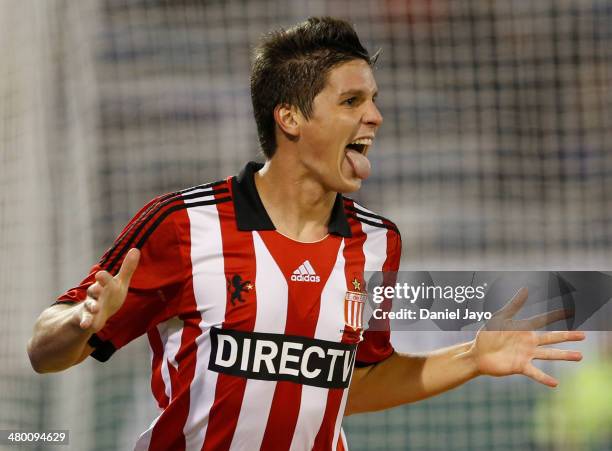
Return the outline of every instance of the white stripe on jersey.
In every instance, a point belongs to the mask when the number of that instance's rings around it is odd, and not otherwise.
[[[340,439],[342,442],[344,450],[348,450],[348,446],[346,436],[344,431],[341,427],[340,435]]]
[[[331,449],[336,451],[339,437],[342,429],[341,426],[348,397],[349,388],[344,390],[341,403],[339,408],[334,431],[334,435]],[[352,378],[352,373],[351,374],[351,380]],[[350,388],[350,382],[349,385]]]
[[[225,315],[227,290],[224,269],[224,263],[220,221],[219,220],[217,206],[213,205],[194,207],[187,209],[190,222],[193,288],[198,310],[202,318],[200,326],[203,332],[196,340],[197,350],[197,357],[194,376],[190,386],[190,406],[184,429],[187,450],[199,450],[202,446],[207,429],[210,410],[214,402],[217,377],[217,373],[207,370],[211,350],[210,327],[222,325]]]
[[[381,249],[387,249],[387,229],[376,227],[361,222],[362,230],[367,236],[363,246],[363,250],[365,257],[365,262],[364,271],[381,271],[387,256],[385,252],[380,252]],[[368,220],[382,223],[383,222],[369,217]]]
[[[381,271],[387,256],[385,252],[381,254],[380,249],[387,249],[387,230],[377,227],[371,226],[361,222],[362,230],[366,235],[366,239],[363,245],[363,251],[365,258],[364,267],[364,271]],[[342,429],[341,426],[348,397],[349,390],[348,388],[344,391],[337,418],[332,445],[333,450],[337,449],[339,437]],[[375,219],[367,218],[371,220],[382,223],[383,222]]]
[[[145,451],[149,449],[149,446],[153,429],[155,426],[161,415],[161,412],[160,415],[154,419],[147,429],[140,436],[136,444],[135,443],[134,451]]]
[[[344,266],[345,262],[343,253],[344,247],[344,239],[339,248],[336,261],[333,270],[322,291],[319,318],[315,332],[314,338],[323,340],[338,341],[340,331],[344,329],[344,305],[343,301],[346,291],[338,291],[338,287],[346,287]],[[325,388],[303,385],[301,396],[300,410],[291,444],[290,451],[296,451],[311,450],[323,419],[329,390]],[[329,324],[329,319],[338,318],[337,326]],[[319,411],[314,415],[312,411]]]
[[[166,396],[171,400],[171,383],[166,357],[167,330],[167,324],[164,322],[157,325],[157,327],[162,345],[163,353],[161,359],[161,374],[162,380],[164,384],[164,391]],[[152,348],[151,347],[152,355],[152,361],[154,357]]]
[[[181,193],[183,195],[182,199],[186,204],[191,203],[199,202],[208,200],[212,200],[215,198],[214,191],[215,187],[210,187],[206,188],[193,188],[185,191]],[[194,195],[200,195],[195,198],[185,198],[185,196],[191,196]],[[208,194],[208,196],[205,195]]]
[[[157,327],[161,338],[164,351],[162,358],[161,374],[164,382],[164,387],[165,393],[170,401],[172,398],[172,390],[168,362],[176,369],[178,369],[178,365],[175,359],[181,344],[181,338],[184,322],[176,318],[172,318],[167,321],[158,325]]]
[[[253,332],[281,333],[285,331],[287,312],[288,290],[286,279],[262,240],[258,232],[253,231],[253,240],[256,263],[256,280],[255,285],[257,300],[256,317]],[[262,442],[270,412],[276,386],[276,382],[262,380],[248,379],[246,385],[237,425],[231,443],[230,450],[255,450],[260,448]],[[270,316],[270,311],[279,313]]]

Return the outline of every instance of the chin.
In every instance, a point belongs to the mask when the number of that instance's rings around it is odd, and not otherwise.
[[[321,179],[320,179],[327,190],[342,193],[352,193],[357,191],[361,188],[362,180],[352,174],[352,169],[340,165],[335,173],[332,170],[322,175]]]
[[[360,189],[362,184],[362,180],[358,178],[348,178],[341,175],[339,180],[331,188],[332,190],[337,192],[346,194],[355,192]]]
[[[339,192],[345,194],[352,193],[358,191],[361,187],[362,181],[358,179],[354,182],[349,184],[347,184],[347,189],[344,189],[337,192]]]

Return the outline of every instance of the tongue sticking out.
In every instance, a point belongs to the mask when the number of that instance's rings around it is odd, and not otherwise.
[[[369,177],[371,170],[371,166],[369,160],[365,156],[358,152],[352,149],[346,149],[346,156],[350,163],[357,177],[363,180]]]

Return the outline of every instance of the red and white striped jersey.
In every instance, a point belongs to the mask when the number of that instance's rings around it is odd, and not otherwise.
[[[58,298],[59,302],[81,302],[100,268],[116,274],[127,251],[134,246],[141,250],[141,258],[124,305],[90,341],[95,359],[103,361],[133,339],[147,332],[152,352],[151,388],[161,412],[136,443],[137,450],[316,450],[347,449],[341,427],[353,367],[377,363],[393,353],[388,331],[363,331],[364,271],[397,271],[402,246],[396,225],[338,194],[331,216],[328,236],[315,243],[296,242],[276,232],[255,189],[254,174],[262,165],[250,162],[239,176],[155,198],[136,215],[84,281]]]

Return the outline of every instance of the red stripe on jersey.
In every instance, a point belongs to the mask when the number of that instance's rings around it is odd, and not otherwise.
[[[236,230],[234,207],[232,202],[217,204],[221,228],[222,244],[224,256],[224,269],[228,287],[226,302],[226,313],[222,328],[244,331],[253,331],[255,324],[257,303],[255,286],[256,266],[252,233]],[[202,449],[221,450],[229,449],[238,421],[247,381],[245,378],[219,373],[215,389],[215,400],[210,410],[209,421]],[[249,253],[249,257],[237,254],[236,249]]]
[[[389,345],[390,337],[390,324],[388,318],[377,319],[371,316],[369,323],[368,328],[364,333],[364,340],[368,340],[368,346],[359,348],[357,357],[357,361],[362,364],[369,364],[378,362],[390,356],[393,352],[393,348]],[[389,228],[387,231],[387,242],[386,257],[382,269],[384,273],[383,278],[383,286],[394,286],[397,278],[397,272],[399,268],[401,253],[401,240],[399,234]],[[392,299],[386,297],[379,306],[383,311],[390,311],[392,307]]]
[[[151,348],[152,348],[153,354],[151,366],[151,390],[160,408],[165,408],[169,403],[169,399],[165,391],[165,384],[162,375],[162,366],[164,350],[163,344],[157,327],[152,327],[147,333]]]
[[[319,316],[322,291],[330,276],[342,241],[340,237],[331,235],[321,241],[314,243],[299,243],[288,238],[275,231],[262,231],[258,233],[287,280],[288,290],[288,301],[285,334],[314,338]],[[265,431],[260,450],[264,451],[289,450],[299,415],[302,390],[302,385],[286,381],[279,381],[276,385]],[[320,278],[318,283],[292,281],[291,276],[294,270],[303,264],[305,255]],[[305,252],[286,252],[289,247],[304,249]]]
[[[356,278],[361,285],[361,289],[364,290],[364,283],[363,276],[365,264],[365,256],[362,248],[368,235],[363,233],[361,225],[358,221],[350,221],[350,225],[352,234],[352,238],[345,238],[345,246],[343,251],[345,262],[345,275],[347,291],[356,291],[352,281]],[[345,389],[329,389],[326,407],[322,423],[315,440],[313,450],[317,451],[322,450],[329,450],[333,443],[336,421],[338,415],[344,415],[339,411]],[[346,327],[341,342],[354,342],[354,334],[348,333]]]
[[[199,324],[200,317],[193,314],[179,314],[178,318],[183,321],[183,327],[181,335],[181,344],[174,359],[177,364],[176,369],[171,362],[167,361],[171,382],[171,392],[172,396],[168,405],[154,426],[150,441],[149,450],[185,449],[185,438],[182,431],[189,412],[190,400],[190,386],[195,373],[196,359],[196,339],[202,333]],[[180,234],[180,238],[186,249],[191,248],[189,217],[185,208],[174,213],[175,223]],[[180,310],[198,311],[193,288],[192,277],[186,277],[180,300]],[[189,256],[185,256],[185,266],[191,274],[191,261]],[[167,431],[176,431],[169,435]]]

